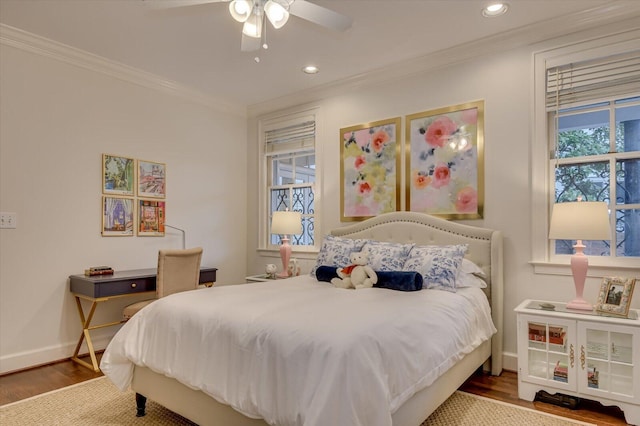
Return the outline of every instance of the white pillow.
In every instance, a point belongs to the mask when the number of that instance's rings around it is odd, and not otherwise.
[[[359,252],[367,240],[361,239],[352,239],[328,235],[324,237],[319,253],[317,257],[316,264],[312,269],[310,273],[311,276],[315,277],[315,271],[320,266],[326,266],[343,267],[349,265],[350,261],[349,257],[352,252]]]
[[[477,265],[471,261],[465,258],[463,258],[458,274],[456,278],[455,287],[460,288],[472,287],[477,288],[487,288],[487,284],[484,279],[485,275],[484,271]]]
[[[459,273],[464,273],[473,274],[479,277],[484,277],[486,276],[483,270],[476,264],[470,260],[465,258],[463,258]]]
[[[405,262],[414,244],[405,244],[389,242],[371,241],[367,241],[362,248],[362,251],[368,252],[368,263],[374,271],[402,271]]]
[[[463,245],[427,246],[414,246],[409,253],[409,257],[406,261],[403,267],[403,271],[415,271],[419,273],[423,276],[423,288],[444,290],[452,292],[456,292],[456,278],[464,256],[469,246],[465,244]]]

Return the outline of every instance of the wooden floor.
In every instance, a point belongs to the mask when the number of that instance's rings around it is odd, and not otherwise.
[[[459,389],[470,393],[548,413],[603,426],[626,425],[622,412],[615,407],[604,407],[597,403],[583,400],[577,411],[541,402],[529,402],[518,399],[517,388],[517,373],[506,371],[501,376],[496,377],[481,373],[476,373]],[[69,361],[63,361],[48,365],[6,375],[0,377],[0,406],[46,392],[98,377],[103,375]]]

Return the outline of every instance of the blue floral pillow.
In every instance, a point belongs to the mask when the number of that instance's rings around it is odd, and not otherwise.
[[[423,276],[423,288],[444,290],[452,292],[456,292],[456,278],[464,256],[469,246],[465,245],[427,246],[416,246],[412,248],[408,258],[404,264],[403,271],[415,271],[419,273]]]
[[[310,272],[311,276],[315,277],[315,271],[320,266],[344,267],[350,264],[350,254],[353,252],[360,252],[366,240],[360,239],[352,239],[328,235],[324,237],[317,259],[316,264]]]
[[[406,244],[387,242],[371,241],[367,241],[362,248],[362,251],[367,251],[369,258],[368,263],[374,271],[402,271],[403,266],[414,244]]]

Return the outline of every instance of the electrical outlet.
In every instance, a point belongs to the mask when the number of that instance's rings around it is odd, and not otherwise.
[[[17,226],[17,214],[14,212],[0,212],[0,229],[15,229]]]

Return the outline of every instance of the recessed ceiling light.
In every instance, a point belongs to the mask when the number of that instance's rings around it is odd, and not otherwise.
[[[319,68],[318,67],[313,65],[309,65],[302,68],[302,71],[307,74],[315,74],[319,72]]]
[[[482,11],[482,15],[485,17],[494,17],[502,15],[506,13],[508,9],[508,3],[493,3],[486,7]]]

